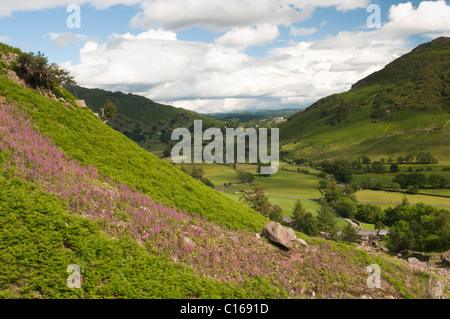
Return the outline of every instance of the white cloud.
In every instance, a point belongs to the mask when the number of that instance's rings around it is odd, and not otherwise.
[[[308,28],[296,28],[292,26],[290,29],[290,35],[295,36],[293,37],[306,36],[311,35],[318,32],[319,31],[318,29],[314,27]]]
[[[410,2],[397,5],[393,5],[390,9],[389,17],[389,21],[383,28],[385,31],[405,36],[414,34],[418,34],[434,32],[450,32],[450,5],[446,5],[446,1],[422,1],[416,10]]]
[[[20,0],[3,1],[0,7],[0,17],[7,16],[16,11],[31,11],[66,6],[70,4],[76,4],[81,5],[88,4],[100,9],[104,9],[114,5],[122,4],[127,5],[142,4],[143,13],[135,18],[149,27],[153,25],[153,20],[162,25],[173,24],[173,25],[184,24],[181,20],[189,20],[184,23],[194,22],[193,21],[210,23],[214,24],[214,17],[208,19],[207,16],[212,15],[223,21],[217,23],[221,26],[224,19],[231,17],[229,13],[240,13],[241,17],[236,17],[235,21],[242,20],[242,16],[247,16],[251,15],[252,11],[243,12],[247,9],[252,9],[257,16],[257,21],[253,21],[250,25],[265,23],[270,21],[261,21],[260,18],[267,19],[274,19],[279,21],[278,25],[284,24],[280,18],[293,18],[298,15],[294,9],[303,9],[308,6],[321,7],[335,6],[337,10],[344,11],[366,7],[370,0],[260,0],[256,1],[244,0],[230,0],[226,2],[219,0],[130,0]],[[225,16],[221,18],[220,14],[212,10],[224,10]],[[273,13],[277,17],[267,18],[262,16]],[[272,13],[267,9],[275,9]],[[151,10],[155,10],[155,14],[152,14]],[[180,15],[178,17],[172,16],[176,14]]]
[[[143,32],[137,35],[136,36],[129,33],[127,33],[123,35],[118,35],[126,39],[144,39],[165,40],[177,40],[177,36],[175,32],[170,31],[166,31],[160,28],[156,30],[155,29],[151,29],[145,32]]]
[[[157,25],[169,30],[176,30],[198,26],[217,31],[224,31],[231,28],[238,27],[247,27],[260,24],[283,25],[287,26],[294,22],[309,18],[313,10],[313,6],[309,5],[299,10],[294,6],[289,4],[294,1],[274,0],[230,0],[226,1],[218,0],[192,0],[188,1],[178,0],[156,0],[141,3],[142,11],[132,19],[131,24],[134,27],[148,28]]]
[[[415,28],[414,33],[426,35],[447,33],[447,24],[427,18],[434,12],[438,17],[449,8],[440,2],[422,4],[417,9],[406,5],[392,6],[388,22],[380,29],[345,32],[314,42],[299,42],[272,50],[265,58],[254,58],[244,53],[239,45],[263,43],[277,37],[274,25],[234,28],[212,44],[177,40],[176,32],[153,29],[134,35],[130,34],[116,35],[104,43],[87,42],[80,51],[80,64],[68,66],[81,85],[142,94],[154,100],[202,112],[252,108],[273,108],[291,106],[306,106],[324,96],[347,90],[358,80],[380,69],[412,48],[408,39],[411,34],[408,28],[412,16],[424,25]]]
[[[10,40],[10,38],[6,36],[0,36],[0,42],[5,42]]]
[[[75,34],[71,32],[66,32],[68,33],[49,33],[44,36],[46,36],[50,37],[50,40],[53,41],[52,47],[56,48],[62,48],[70,45],[76,42],[86,40],[89,38],[85,35]]]
[[[87,4],[91,5],[99,9],[104,9],[114,5],[120,4],[129,5],[135,4],[140,2],[143,0],[38,0],[40,1],[32,0],[15,0],[13,1],[2,1],[0,8],[0,17],[9,16],[16,11],[32,11],[46,9],[50,9],[63,6],[67,6],[71,4],[76,4],[80,5]]]
[[[277,26],[266,24],[262,25],[258,25],[253,27],[248,27],[234,28],[229,31],[215,41],[215,43],[220,45],[235,46],[261,46],[276,39],[280,34]]]

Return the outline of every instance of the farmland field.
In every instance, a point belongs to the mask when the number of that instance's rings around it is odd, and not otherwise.
[[[446,207],[450,207],[450,199],[448,198],[437,197],[431,196],[406,194],[394,192],[377,191],[369,190],[363,190],[356,193],[358,201],[363,202],[380,204],[395,205],[401,202],[404,196],[406,196],[411,204],[423,203],[435,206]]]

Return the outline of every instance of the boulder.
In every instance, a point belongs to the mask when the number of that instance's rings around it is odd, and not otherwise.
[[[77,100],[76,103],[79,107],[84,108],[86,108],[86,104],[84,100]]]
[[[289,232],[287,228],[284,227],[280,224],[275,222],[271,222],[267,224],[266,224],[263,229],[261,235],[268,239],[270,241],[280,245],[281,246],[286,249],[289,250],[293,248],[293,244],[291,239],[293,234]]]

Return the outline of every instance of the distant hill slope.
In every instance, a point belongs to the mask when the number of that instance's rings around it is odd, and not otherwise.
[[[188,128],[192,125],[194,120],[202,120],[205,127],[208,126],[220,127],[223,123],[188,110],[167,105],[160,104],[142,96],[131,94],[127,94],[120,92],[112,92],[99,89],[90,89],[77,86],[71,86],[65,88],[77,98],[85,101],[88,107],[96,113],[100,113],[100,110],[109,99],[119,108],[116,117],[106,123],[114,129],[122,133],[139,144],[141,147],[154,153],[160,155],[161,151],[167,148],[167,141],[170,140],[170,134],[175,128],[182,127]]]
[[[442,37],[428,43],[421,45],[414,50],[389,64],[383,69],[359,81],[347,92],[332,95],[318,101],[306,109],[292,116],[287,123],[280,127],[281,137],[284,142],[283,150],[288,153],[287,158],[310,158],[318,160],[342,157],[355,158],[363,154],[376,157],[393,156],[429,151],[442,161],[450,159],[450,128],[448,124],[450,117],[450,38]]]

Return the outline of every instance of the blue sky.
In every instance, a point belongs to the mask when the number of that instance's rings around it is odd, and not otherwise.
[[[229,111],[236,109],[251,109],[295,107],[307,106],[323,96],[348,90],[352,83],[382,67],[418,45],[439,36],[450,36],[450,4],[446,1],[295,0],[231,0],[227,2],[216,0],[71,0],[49,0],[45,1],[17,0],[3,5],[0,9],[0,41],[27,51],[44,52],[51,62],[56,62],[71,71],[80,85],[141,94],[157,101],[202,112]],[[367,19],[371,14],[366,11],[369,4],[377,4],[380,8],[381,28],[367,28]],[[71,13],[66,12],[68,4],[79,4],[81,28],[69,28],[66,22]]]

